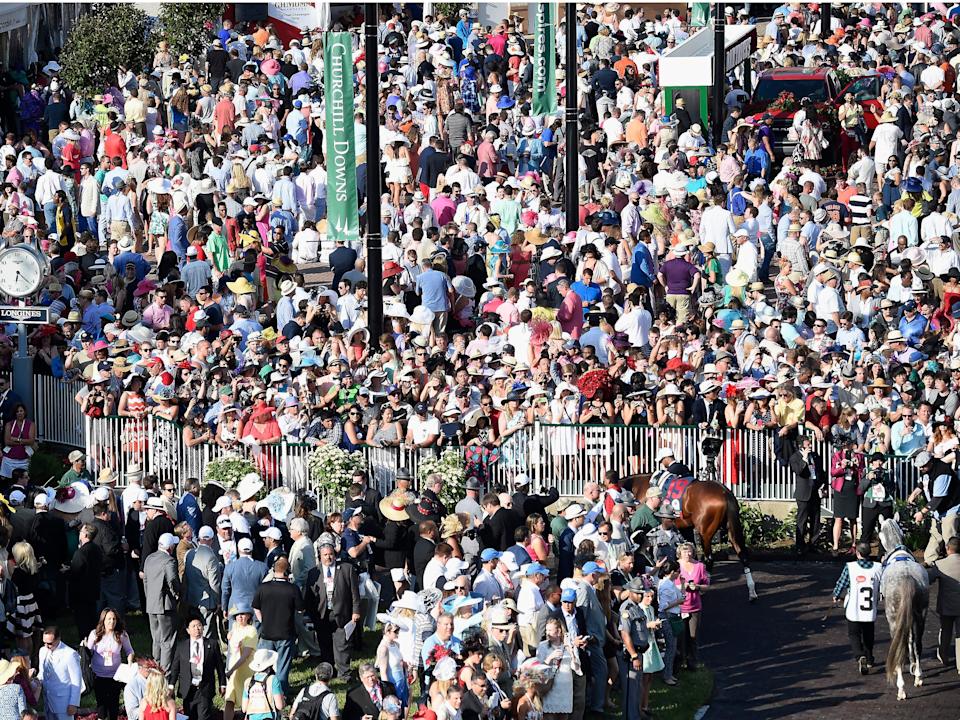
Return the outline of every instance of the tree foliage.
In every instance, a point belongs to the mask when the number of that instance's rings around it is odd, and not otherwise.
[[[196,56],[204,49],[214,28],[221,18],[224,8],[223,3],[162,3],[159,12],[159,26],[157,30],[159,37],[168,41],[172,51],[176,54],[184,53]]]
[[[90,13],[83,15],[71,29],[60,58],[63,69],[61,76],[75,92],[90,95],[100,92],[108,86],[115,85],[117,68],[122,65],[137,71],[148,65],[152,57],[152,46],[149,40],[149,19],[144,11],[130,3],[108,4],[95,4]]]

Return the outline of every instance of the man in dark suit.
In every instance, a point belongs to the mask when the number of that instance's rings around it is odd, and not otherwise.
[[[122,615],[126,608],[126,589],[124,585],[124,576],[126,565],[121,536],[111,518],[108,503],[98,502],[93,507],[94,518],[91,523],[97,530],[95,541],[101,548],[103,561],[101,568],[101,592],[100,603],[101,607],[113,607]]]
[[[795,550],[798,555],[815,545],[821,530],[821,493],[826,487],[826,472],[823,460],[818,453],[813,450],[811,436],[803,436],[800,441],[800,448],[789,458],[789,466],[796,477],[795,498],[797,505],[797,519],[795,539]],[[806,542],[809,527],[809,546]]]
[[[436,542],[438,535],[436,522],[430,520],[420,521],[418,526],[419,536],[413,548],[413,562],[414,574],[422,590],[422,583],[424,571],[430,560],[434,557]]]
[[[495,493],[489,493],[483,497],[481,505],[488,515],[480,529],[480,535],[484,545],[502,552],[514,543],[514,530],[523,523],[515,510],[501,506],[500,498]]]
[[[725,405],[719,398],[720,385],[711,380],[700,383],[699,390],[699,397],[694,401],[692,409],[692,423],[704,429],[711,426],[715,423],[720,430],[726,428]]]
[[[350,621],[359,626],[361,614],[361,602],[359,588],[359,580],[355,566],[350,563],[337,564],[335,548],[325,544],[320,550],[320,563],[308,573],[305,585],[306,597],[305,603],[316,630],[322,661],[333,662],[340,677],[346,678],[350,672],[349,646],[344,628]],[[353,632],[360,631],[358,626]]]
[[[333,275],[333,279],[331,287],[335,290],[338,288],[340,280],[343,274],[353,269],[357,258],[357,252],[354,250],[345,246],[342,238],[336,239],[336,246],[329,256],[329,262]]]
[[[140,562],[140,568],[142,573],[146,558],[158,549],[158,541],[161,535],[174,533],[174,525],[167,513],[162,499],[150,497],[145,504],[146,520],[143,533]]]
[[[361,720],[367,715],[375,718],[379,717],[383,702],[383,698],[396,693],[395,688],[391,683],[379,680],[379,675],[374,665],[370,663],[364,663],[359,666],[358,672],[361,684],[349,691],[346,697],[342,720]]]
[[[484,673],[473,673],[469,688],[463,695],[461,707],[461,715],[464,720],[481,720],[488,717],[488,709],[486,703],[486,699],[488,682]]]
[[[517,474],[514,480],[515,491],[512,496],[513,502],[513,508],[524,520],[532,514],[537,513],[547,517],[545,508],[556,503],[559,498],[559,490],[555,488],[550,488],[545,495],[537,495],[529,494],[531,481],[529,476],[522,472]]]
[[[83,524],[79,532],[79,546],[72,559],[68,576],[68,589],[71,607],[73,611],[79,637],[84,638],[96,627],[98,615],[97,610],[100,592],[101,569],[103,561],[101,548],[94,542],[98,529],[90,524]]]
[[[216,692],[224,693],[226,680],[224,661],[219,648],[219,644],[203,636],[204,624],[200,617],[192,617],[187,626],[187,636],[178,642],[174,651],[168,681],[179,686],[178,695],[182,698],[184,710],[190,720],[210,720],[213,715],[213,699]]]

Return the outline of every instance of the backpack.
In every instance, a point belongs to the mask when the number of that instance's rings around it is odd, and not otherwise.
[[[248,705],[253,705],[253,707],[259,707],[255,703],[259,697],[269,710],[273,719],[278,720],[282,717],[281,712],[275,707],[273,697],[268,685],[271,684],[274,677],[274,673],[270,673],[258,679],[256,676],[250,677],[247,691]],[[250,712],[260,714],[261,710],[254,710]]]
[[[333,693],[329,690],[325,690],[316,696],[309,694],[309,688],[304,688],[303,696],[291,720],[329,720],[322,710],[322,706],[326,697]]]

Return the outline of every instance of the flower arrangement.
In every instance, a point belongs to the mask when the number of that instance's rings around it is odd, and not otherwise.
[[[457,450],[448,449],[438,457],[427,458],[421,461],[418,470],[418,480],[421,486],[429,475],[434,474],[440,475],[443,481],[440,497],[441,502],[451,511],[458,501],[464,498],[466,490],[465,486],[466,474],[463,454]]]
[[[249,459],[237,454],[227,454],[220,458],[209,462],[204,469],[204,482],[216,482],[227,489],[234,488],[241,480],[246,475],[257,472],[255,466]]]
[[[351,453],[341,448],[328,445],[318,445],[307,457],[307,466],[311,481],[317,492],[321,503],[326,499],[330,498],[340,501],[344,500],[353,476],[356,471],[367,471],[367,464],[365,456],[361,452]]]
[[[788,91],[782,91],[772,103],[767,107],[768,111],[781,111],[790,112],[797,108],[797,103],[794,94]]]

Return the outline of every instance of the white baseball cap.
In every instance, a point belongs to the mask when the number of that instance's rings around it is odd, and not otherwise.
[[[253,549],[253,544],[251,539],[247,538],[243,538],[237,543],[238,553],[252,553]]]
[[[49,497],[45,494],[38,494],[34,499],[34,507],[49,507]]]
[[[174,535],[170,533],[163,533],[158,540],[158,547],[161,549],[165,549],[176,546],[179,542],[179,539]]]
[[[259,533],[261,538],[269,538],[279,542],[282,538],[282,534],[280,530],[276,527],[271,526],[266,530]]]
[[[199,529],[198,536],[201,540],[213,539],[215,535],[214,530],[208,526],[204,526]]]

